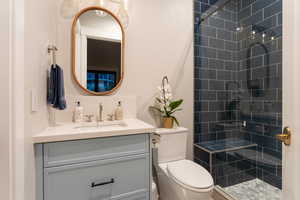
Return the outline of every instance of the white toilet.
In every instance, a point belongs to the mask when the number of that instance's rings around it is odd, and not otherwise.
[[[187,137],[188,131],[186,128],[178,128],[174,129],[157,129],[156,134],[160,136],[160,141],[158,147],[158,183],[160,194],[160,200],[211,200],[211,197],[214,186],[213,178],[207,170],[201,166],[192,161],[184,159],[186,158]]]

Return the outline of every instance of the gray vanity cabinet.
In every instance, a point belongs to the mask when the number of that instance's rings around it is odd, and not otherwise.
[[[150,200],[151,172],[151,155],[149,134],[140,134],[136,135],[115,137],[59,142],[39,144],[35,145],[36,166],[37,178],[37,200],[104,200],[108,199],[119,200]]]

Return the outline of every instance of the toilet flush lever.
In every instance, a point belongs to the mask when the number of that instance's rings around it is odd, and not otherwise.
[[[152,137],[152,142],[154,146],[154,147],[158,147],[157,146],[160,142],[160,135],[156,133],[153,133],[151,139]]]
[[[291,136],[292,132],[290,128],[289,127],[285,127],[283,130],[283,133],[282,134],[278,134],[277,133],[276,138],[282,142],[286,145],[287,145],[287,146],[291,144]]]

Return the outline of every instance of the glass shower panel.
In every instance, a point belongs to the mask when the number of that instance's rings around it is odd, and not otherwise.
[[[267,1],[263,0],[195,0],[195,138],[195,143],[194,147],[195,161],[209,170],[213,177],[216,185],[221,186],[227,193],[240,200],[247,199],[279,199],[282,185],[281,171],[282,167],[282,153],[281,144],[274,135],[281,132],[282,120],[282,0]]]
[[[282,0],[277,0],[270,3],[262,0],[251,1],[239,0],[238,20],[239,28],[238,34],[239,52],[239,73],[238,78],[241,85],[240,120],[248,124],[240,130],[244,137],[257,145],[256,170],[256,179],[249,188],[260,188],[261,190],[255,190],[258,194],[260,199],[280,199],[280,195],[282,184],[282,147],[281,142],[276,139],[275,135],[281,132],[282,128]],[[244,152],[243,156],[247,159],[252,152]]]

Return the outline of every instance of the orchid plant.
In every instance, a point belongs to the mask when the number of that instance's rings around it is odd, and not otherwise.
[[[157,97],[156,98],[156,103],[160,106],[158,107],[152,106],[153,109],[155,109],[161,113],[164,118],[172,118],[177,125],[179,125],[179,123],[177,119],[174,115],[175,112],[182,110],[183,109],[179,108],[183,101],[182,99],[177,100],[173,100],[172,90],[168,80],[168,77],[164,75],[161,86],[158,87],[159,92],[159,96]]]

